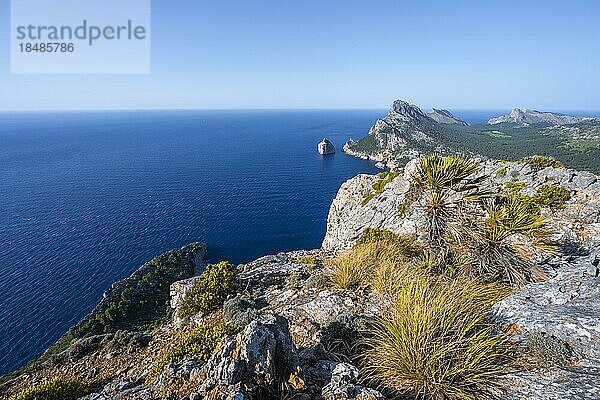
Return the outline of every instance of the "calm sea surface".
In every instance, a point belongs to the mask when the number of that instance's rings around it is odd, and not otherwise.
[[[266,254],[295,249],[320,247],[325,231],[328,208],[342,182],[360,173],[374,173],[378,171],[371,163],[339,153],[323,158],[316,153],[316,143],[326,136],[340,149],[349,137],[363,137],[376,119],[385,115],[385,110],[347,111],[176,111],[44,113],[0,114],[0,374],[9,372],[36,356],[91,310],[111,283],[129,275],[142,263],[165,251],[198,240],[209,244],[208,260],[215,261],[226,259],[235,263],[246,262]],[[462,111],[456,113],[470,123],[482,122],[501,112]]]

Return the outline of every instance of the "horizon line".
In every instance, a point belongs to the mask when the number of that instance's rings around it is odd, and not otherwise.
[[[112,111],[116,112],[131,111],[314,111],[325,110],[338,111],[353,110],[351,111],[370,110],[376,111],[385,110],[389,110],[390,107],[254,107],[240,108],[192,107],[125,107],[123,108],[52,108],[30,109],[0,109],[0,114],[13,113],[48,113],[71,112],[107,112]],[[518,107],[492,107],[488,108],[450,107],[444,107],[443,109],[458,111],[510,111]],[[600,109],[578,109],[576,108],[564,109],[552,108],[554,109],[534,108],[526,107],[527,109],[545,112],[587,112],[600,113]],[[442,109],[437,107],[418,107],[423,110],[427,111],[433,108]]]

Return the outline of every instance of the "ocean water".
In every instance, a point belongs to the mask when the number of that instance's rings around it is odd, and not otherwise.
[[[319,247],[325,233],[328,208],[342,182],[360,173],[374,173],[378,171],[371,163],[339,153],[324,158],[316,153],[316,143],[327,136],[339,150],[348,138],[364,136],[375,120],[385,114],[385,110],[371,111],[166,111],[0,114],[0,374],[7,373],[37,356],[93,308],[110,284],[131,274],[139,265],[165,251],[197,240],[209,244],[207,259],[214,261],[225,259],[235,263],[247,262],[263,255],[296,249]]]

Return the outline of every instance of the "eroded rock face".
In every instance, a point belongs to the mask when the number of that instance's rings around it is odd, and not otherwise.
[[[324,138],[317,146],[317,151],[318,149],[319,154],[323,155],[334,154],[336,150],[335,149],[334,145],[328,140]]]
[[[249,324],[245,329],[208,360],[200,373],[205,377],[201,387],[201,392],[210,393],[220,392],[232,396],[239,393],[251,399],[275,398],[278,383],[287,381],[298,366],[298,360],[296,349],[291,340],[287,322],[284,318],[274,315],[264,315]]]
[[[492,125],[504,123],[532,124],[541,123],[545,123],[557,125],[577,123],[591,118],[570,116],[551,112],[542,112],[535,110],[514,108],[509,114],[493,118],[488,121],[488,124]]]
[[[517,292],[495,305],[494,310],[498,318],[506,325],[518,324],[518,338],[527,339],[527,333],[534,331],[544,332],[571,344],[579,356],[585,358],[600,358],[600,281],[598,267],[599,256],[595,253],[589,256],[577,258],[571,261],[562,262],[554,266],[553,273],[556,275],[547,281],[527,285]]]
[[[348,249],[360,236],[366,227],[386,229],[400,235],[412,235],[416,237],[423,235],[426,224],[424,208],[416,206],[411,208],[403,214],[399,210],[405,201],[411,179],[416,169],[417,159],[412,159],[404,168],[402,174],[385,186],[383,191],[365,204],[364,199],[374,192],[372,185],[379,179],[375,175],[359,175],[343,183],[330,208],[327,224],[327,231],[322,245],[324,250],[333,251]],[[565,168],[554,168],[550,167],[537,171],[527,164],[491,161],[484,161],[480,173],[489,177],[483,184],[493,190],[499,190],[509,182],[521,182],[526,185],[520,192],[532,196],[541,185],[561,186],[571,190],[572,197],[563,209],[553,212],[551,224],[557,234],[563,238],[570,236],[586,244],[600,243],[600,183],[595,175],[588,172],[581,172]]]
[[[379,392],[373,389],[359,385],[357,381],[359,377],[359,370],[353,365],[346,363],[338,363],[332,371],[331,378],[328,384],[323,387],[322,392],[322,396],[324,400],[352,399],[371,400],[385,400],[385,397]]]

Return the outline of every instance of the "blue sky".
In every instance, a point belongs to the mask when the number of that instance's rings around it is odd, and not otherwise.
[[[502,109],[524,107],[553,110],[600,110],[600,0],[543,1],[365,1],[359,0],[246,1],[157,0],[152,2],[152,74],[145,75],[11,75],[9,59],[9,1],[2,1],[0,12],[0,110],[94,108],[387,108],[395,98],[402,98],[427,108],[433,106],[458,109]]]

